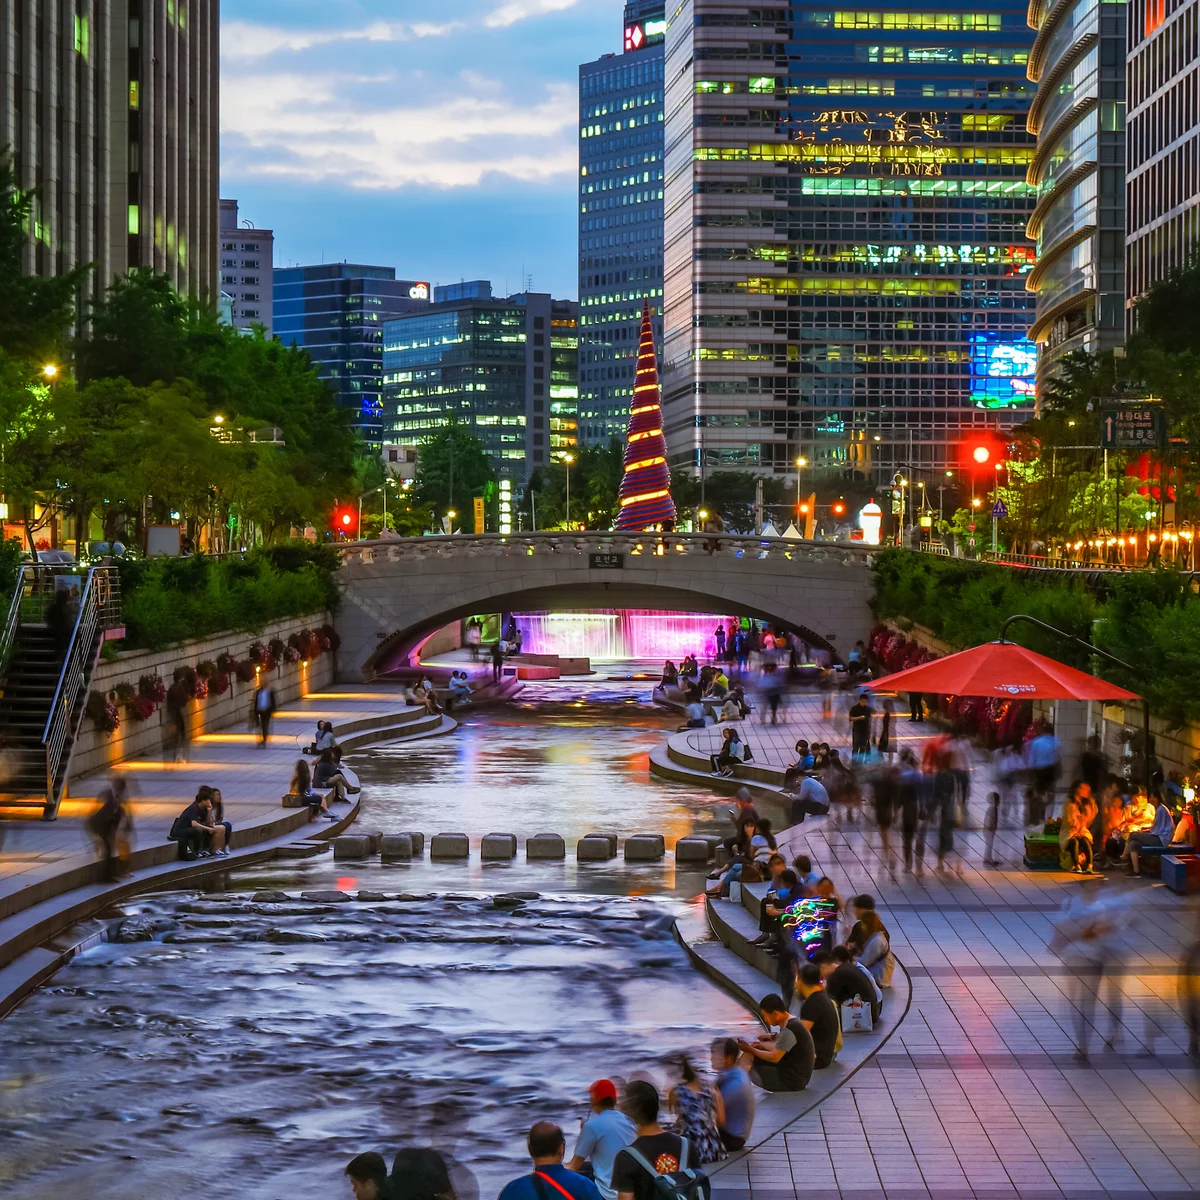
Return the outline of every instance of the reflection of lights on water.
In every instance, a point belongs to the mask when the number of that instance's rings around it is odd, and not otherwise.
[[[358,880],[354,877],[339,877],[336,882],[336,889],[339,891],[348,891],[355,888]]]
[[[635,609],[617,611],[515,614],[514,618],[522,633],[522,647],[528,653],[608,659],[681,659],[688,653],[710,657],[715,651],[714,630],[718,624],[728,628],[731,617],[705,613],[682,613]]]

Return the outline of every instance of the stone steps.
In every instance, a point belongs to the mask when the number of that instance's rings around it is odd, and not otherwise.
[[[457,728],[459,722],[444,714],[428,714],[422,709],[414,708],[408,711],[416,715],[394,714],[380,721],[355,723],[363,727],[360,731],[345,739],[338,737],[338,727],[334,732],[343,752],[347,753],[371,745],[392,744],[416,741],[425,738],[449,734]]]
[[[708,760],[695,754],[687,755],[681,752],[673,752],[669,740],[666,745],[653,747],[649,756],[650,771],[660,777],[686,783],[706,786],[719,791],[734,794],[742,787],[746,787],[753,796],[783,798],[782,788],[760,780],[736,774],[732,777],[713,776]]]

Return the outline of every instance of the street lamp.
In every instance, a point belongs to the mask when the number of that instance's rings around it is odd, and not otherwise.
[[[566,472],[566,526],[569,531],[570,528],[570,467],[574,461],[574,456],[568,453],[564,453],[561,457],[561,461],[564,463]]]
[[[55,379],[59,371],[58,365],[52,363],[45,363],[42,368],[42,374],[47,380],[52,381]]]
[[[794,461],[797,468],[797,481],[796,485],[797,507],[799,513],[801,501],[801,470],[808,465],[808,461],[804,456],[800,456]]]

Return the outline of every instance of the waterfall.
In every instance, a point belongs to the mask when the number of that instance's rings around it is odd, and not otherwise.
[[[623,610],[550,613],[542,612],[513,614],[522,634],[522,646],[526,652],[605,659],[672,660],[677,662],[690,652],[702,660],[712,657],[715,652],[714,632],[718,624],[727,628],[733,618],[715,614],[680,613],[658,610]]]

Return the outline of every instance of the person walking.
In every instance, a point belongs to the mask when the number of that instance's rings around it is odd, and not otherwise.
[[[900,753],[900,767],[897,779],[897,795],[896,804],[901,814],[901,830],[905,873],[912,873],[914,868],[914,852],[916,838],[920,824],[922,779],[912,751],[906,747]],[[923,861],[923,842],[917,853],[917,863]]]
[[[252,718],[257,724],[260,738],[259,744],[264,750],[268,746],[270,723],[276,708],[276,702],[273,688],[264,673],[254,695]]]
[[[724,1123],[725,1117],[721,1092],[701,1079],[688,1056],[684,1054],[679,1058],[680,1082],[669,1092],[668,1109],[677,1116],[676,1131],[697,1149],[701,1163],[715,1162],[726,1156],[718,1130]]]
[[[88,831],[97,849],[98,857],[104,864],[104,877],[106,882],[115,882],[128,872],[131,819],[124,801],[127,790],[127,780],[122,776],[116,776],[109,784],[102,788],[98,796],[100,804],[87,820]],[[124,842],[124,854],[120,851]]]
[[[999,821],[1000,793],[993,790],[988,797],[988,804],[984,819],[984,865],[992,867],[1001,865],[999,860],[994,858],[994,843]]]
[[[924,722],[924,713],[923,694],[919,692],[909,692],[910,722]]]
[[[877,744],[878,753],[884,759],[890,763],[894,750],[891,738],[891,722],[894,710],[894,706],[891,697],[884,697],[882,701],[882,711],[881,726]]]
[[[744,1148],[752,1130],[755,1114],[755,1093],[747,1072],[739,1063],[739,1049],[736,1039],[722,1036],[713,1042],[711,1050],[711,1063],[716,1075],[716,1088],[720,1094],[723,1117],[718,1123],[718,1132],[723,1146],[730,1152]]]
[[[489,653],[492,667],[492,673],[493,683],[499,683],[501,679],[501,675],[504,656],[504,651],[501,642],[497,641],[491,645]]]
[[[723,624],[718,624],[714,631],[714,639],[716,648],[716,652],[715,656],[718,661],[724,661],[726,653],[726,634]]]
[[[167,690],[165,705],[168,717],[167,743],[170,747],[172,762],[189,761],[190,733],[187,712],[191,697],[187,686],[181,681],[175,681]]]

